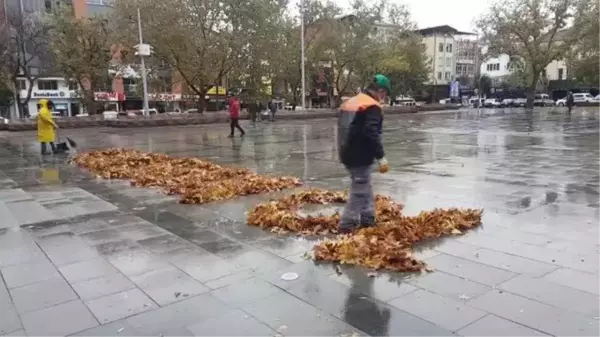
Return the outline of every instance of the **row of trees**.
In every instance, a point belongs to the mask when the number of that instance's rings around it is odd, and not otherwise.
[[[533,96],[537,87],[546,79],[546,67],[554,60],[564,60],[567,65],[568,76],[582,84],[597,87],[599,83],[599,61],[600,55],[598,42],[599,30],[598,22],[600,14],[598,1],[594,0],[507,0],[492,5],[487,13],[476,22],[481,35],[482,43],[488,47],[487,58],[507,53],[511,59],[510,65],[512,72],[508,81],[515,86],[524,85],[527,89],[528,105],[533,106]]]
[[[427,75],[427,58],[420,38],[412,33],[415,27],[406,8],[381,0],[374,1],[354,0],[349,14],[330,0],[307,0],[291,11],[286,1],[276,0],[117,0],[111,15],[76,18],[68,7],[49,14],[15,15],[13,26],[18,28],[5,43],[8,47],[2,56],[3,64],[1,73],[6,75],[5,83],[16,89],[19,85],[17,78],[27,78],[29,90],[24,97],[18,97],[19,107],[27,104],[34,82],[43,72],[32,74],[30,65],[47,56],[51,60],[53,70],[79,84],[81,98],[87,111],[96,111],[93,93],[105,88],[111,77],[123,73],[125,68],[137,70],[138,59],[133,52],[139,41],[137,30],[137,10],[141,11],[144,42],[153,46],[153,55],[146,59],[150,84],[170,91],[172,84],[179,84],[200,98],[199,108],[203,108],[207,91],[226,80],[229,86],[244,87],[252,98],[260,99],[272,94],[272,83],[285,83],[279,86],[288,99],[299,102],[301,93],[300,12],[304,13],[307,81],[310,90],[311,79],[319,67],[329,67],[332,71],[326,82],[327,92],[350,93],[365,85],[376,71],[390,74],[397,92],[405,93],[419,89]],[[384,33],[377,33],[375,23],[388,23]]]
[[[292,11],[285,0],[116,0],[114,10],[108,15],[99,15],[87,18],[75,18],[68,7],[51,14],[9,15],[10,34],[0,34],[0,102],[8,88],[20,95],[18,78],[24,78],[29,85],[24,97],[16,97],[20,108],[30,99],[32,85],[39,76],[46,75],[43,69],[52,69],[78,83],[81,89],[80,96],[88,111],[95,111],[93,92],[106,88],[112,77],[136,68],[138,61],[132,49],[139,41],[137,33],[137,12],[139,8],[143,19],[144,42],[154,46],[153,54],[147,61],[149,81],[153,86],[169,89],[175,82],[200,97],[199,105],[203,106],[206,93],[212,86],[224,82],[248,89],[251,97],[259,99],[271,94],[273,83],[284,83],[282,90],[290,100],[298,102],[301,94],[300,13],[304,13],[307,81],[310,90],[311,79],[319,67],[329,67],[332,75],[325,78],[327,92],[337,92],[337,97],[355,91],[366,84],[376,72],[387,73],[393,82],[394,95],[417,93],[429,75],[430,63],[425,53],[425,48],[407,9],[388,0],[352,0],[350,10],[343,10],[331,0],[305,0]],[[485,57],[508,53],[515,64],[514,81],[527,84],[531,101],[536,85],[544,75],[545,67],[554,60],[567,60],[569,77],[591,85],[598,85],[598,2],[593,0],[508,0],[494,5],[476,22],[482,42],[488,47]]]

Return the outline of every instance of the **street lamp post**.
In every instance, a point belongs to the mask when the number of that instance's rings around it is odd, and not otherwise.
[[[144,45],[143,42],[142,30],[140,9],[138,7],[137,12],[138,21],[139,41],[139,45],[138,52],[140,56],[141,60],[141,67],[143,90],[143,110],[144,110],[143,114],[148,117],[149,111],[148,94],[147,83],[146,70],[144,56],[150,56],[144,54],[150,54],[149,46],[146,53],[142,51]]]
[[[301,88],[301,102],[302,110],[304,111],[306,110],[305,101],[306,86],[305,79],[305,37],[304,14],[305,8],[305,4],[304,0],[302,0],[301,5]]]

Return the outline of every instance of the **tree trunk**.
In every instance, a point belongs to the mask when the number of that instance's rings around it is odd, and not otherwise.
[[[534,71],[532,81],[527,89],[526,94],[527,97],[526,108],[531,109],[534,107],[534,97],[537,84],[539,80],[539,76],[540,76],[539,72]]]
[[[94,93],[88,90],[83,90],[82,95],[81,102],[83,106],[83,112],[88,113],[88,115],[94,115],[100,113],[100,114],[104,111],[98,111],[100,107],[100,103],[95,101]]]
[[[198,113],[203,113],[205,110],[207,106],[207,101],[206,103],[205,95],[200,95],[200,97],[198,101],[197,100],[197,105]]]

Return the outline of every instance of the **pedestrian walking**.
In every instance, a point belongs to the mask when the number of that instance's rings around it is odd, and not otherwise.
[[[249,105],[249,111],[251,120],[253,125],[256,125],[257,119],[260,114],[260,104],[258,100],[256,100],[256,101]]]
[[[273,122],[275,121],[275,117],[277,110],[277,104],[274,99],[271,101],[269,106],[271,115],[271,122]]]
[[[54,121],[51,113],[49,107],[49,101],[45,99],[41,99],[39,105],[40,103],[40,109],[37,118],[37,132],[38,130],[37,138],[41,145],[41,154],[44,155],[50,154],[47,151],[47,144],[49,143],[53,154],[59,153],[58,152],[54,143],[56,138],[56,134],[55,130],[59,127]]]
[[[375,225],[374,197],[371,182],[371,167],[375,160],[379,163],[379,171],[385,174],[388,170],[388,163],[384,156],[384,150],[381,139],[382,107],[381,103],[390,93],[390,81],[385,75],[377,74],[371,84],[361,93],[345,101],[340,108],[338,122],[338,148],[340,160],[349,172],[351,180],[350,193],[348,201],[341,217],[339,229],[341,233],[348,233],[358,227],[366,227]]]
[[[574,105],[574,97],[572,91],[569,91],[567,95],[566,104],[568,108],[568,113],[571,113],[573,105]]]
[[[238,97],[234,93],[231,97],[229,101],[229,108],[230,126],[231,132],[229,136],[230,138],[234,137],[234,132],[236,127],[240,132],[242,137],[246,134],[239,124],[240,105],[240,101]]]

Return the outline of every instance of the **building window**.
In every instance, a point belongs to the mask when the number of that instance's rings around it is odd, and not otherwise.
[[[22,79],[18,79],[20,80],[17,80],[17,90],[27,90],[27,87],[26,80]]]
[[[442,78],[442,72],[438,72],[437,75],[437,77],[440,81]]]
[[[558,80],[562,80],[564,75],[564,70],[563,68],[559,68],[558,71]]]
[[[445,51],[444,50],[444,45],[443,43],[439,43],[438,47],[438,51],[441,52]]]
[[[486,67],[487,71],[499,71],[500,69],[500,64],[498,63],[494,63],[496,64],[487,64]]]
[[[468,75],[472,76],[474,75],[474,71],[475,69],[474,65],[469,65],[471,64],[467,65],[466,66],[466,71]]]
[[[78,86],[77,82],[73,81],[69,81],[68,84],[68,86],[69,90],[74,91],[78,90]]]
[[[452,58],[450,57],[448,58],[446,58],[446,66],[451,67],[452,63]]]
[[[451,53],[452,51],[452,44],[447,44],[446,47],[446,52],[447,52]]]
[[[57,81],[53,80],[38,80],[38,89],[41,90],[58,90],[58,85]]]
[[[51,0],[45,0],[44,3],[46,12],[51,12],[52,8],[52,4]]]
[[[445,80],[450,80],[451,78],[451,72],[445,72]]]
[[[457,74],[461,74],[462,72],[462,66],[461,64],[457,64],[456,67],[456,72]]]

